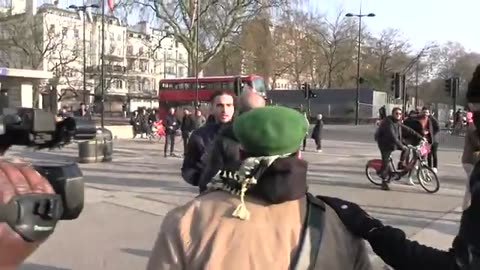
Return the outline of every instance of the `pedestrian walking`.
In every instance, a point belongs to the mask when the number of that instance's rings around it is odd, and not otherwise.
[[[202,111],[198,108],[197,107],[195,111],[194,122],[194,128],[195,130],[201,127],[206,123],[206,119],[205,116],[202,115]]]
[[[323,115],[321,114],[317,114],[315,125],[312,131],[311,138],[315,141],[316,147],[316,151],[318,152],[322,152],[322,136],[324,123],[323,122]]]
[[[439,124],[437,120],[430,114],[430,110],[426,107],[423,107],[420,115],[418,119],[421,125],[422,129],[422,133],[423,137],[427,140],[431,147],[430,152],[428,156],[428,166],[432,168],[436,174],[438,171],[438,145],[439,145],[437,136],[440,130]]]
[[[232,120],[234,113],[234,98],[229,92],[218,91],[213,94],[210,101],[211,109],[211,121],[206,123],[205,125],[193,131],[188,141],[186,153],[181,170],[183,179],[188,183],[194,186],[198,186],[199,184],[200,178],[205,168],[205,164],[209,158],[208,157],[209,149],[214,139],[223,127]]]
[[[182,118],[180,130],[181,130],[182,138],[183,142],[184,156],[185,156],[189,139],[191,134],[195,128],[195,125],[193,117],[190,111],[186,108],[184,110],[184,114]]]
[[[176,111],[174,107],[170,108],[168,113],[165,117],[163,121],[163,123],[165,130],[165,138],[164,153],[164,157],[167,157],[168,146],[170,146],[170,156],[174,156],[175,138],[176,133],[180,126],[180,124],[176,117],[175,113]]]

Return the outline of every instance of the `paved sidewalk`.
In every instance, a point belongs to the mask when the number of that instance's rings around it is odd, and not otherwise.
[[[171,209],[190,200],[196,195],[197,189],[186,184],[180,177],[181,158],[163,158],[163,145],[142,140],[115,141],[114,161],[110,163],[86,164],[81,165],[85,177],[86,187],[86,203],[84,211],[78,220],[60,223],[56,232],[29,260],[21,269],[58,270],[72,269],[77,270],[123,270],[144,269],[152,246],[165,214]],[[378,157],[378,151],[373,143],[348,140],[333,140],[324,140],[324,153],[313,153],[313,143],[309,141],[308,150],[303,156],[309,163],[309,185],[312,193],[341,197],[358,203],[370,213],[387,224],[402,228],[409,237],[439,248],[447,248],[458,230],[459,210],[463,196],[465,181],[464,173],[458,161],[460,157],[460,150],[442,148],[439,154],[442,166],[439,173],[441,188],[437,194],[428,194],[417,186],[411,187],[400,182],[392,185],[392,190],[387,192],[383,191],[369,183],[365,176],[365,164],[368,159]],[[15,148],[8,155],[21,155],[33,161],[52,162],[71,162],[75,160],[77,150],[73,145],[64,149],[47,152],[33,152]],[[382,263],[375,258],[376,269],[383,269]],[[178,155],[183,152],[179,148]]]

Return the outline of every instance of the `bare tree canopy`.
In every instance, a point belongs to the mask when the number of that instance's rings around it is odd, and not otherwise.
[[[129,3],[125,3],[125,6],[132,5],[142,7],[147,7],[153,10],[159,21],[159,25],[167,28],[167,34],[172,35],[184,46],[189,54],[189,74],[194,75],[204,69],[209,62],[222,50],[227,42],[230,41],[235,34],[239,33],[243,25],[250,20],[268,12],[272,8],[286,5],[291,1],[287,0],[240,0],[236,1],[226,0],[185,0],[173,1],[151,0],[133,0]],[[196,44],[197,36],[199,41],[199,65],[198,72],[194,68],[197,57]]]

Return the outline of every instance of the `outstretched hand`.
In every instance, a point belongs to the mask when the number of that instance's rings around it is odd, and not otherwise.
[[[323,201],[332,208],[333,208],[347,229],[352,233],[360,238],[367,239],[370,232],[377,228],[384,227],[381,221],[372,217],[366,212],[358,205],[352,202],[347,201],[337,198],[330,197],[324,196],[316,196]]]

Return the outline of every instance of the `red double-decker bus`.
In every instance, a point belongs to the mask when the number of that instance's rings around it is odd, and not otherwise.
[[[222,76],[202,77],[198,78],[198,100],[201,104],[209,101],[213,93],[217,91],[226,91],[236,95],[240,94],[246,84],[247,85],[259,94],[265,97],[267,88],[263,77],[256,75],[242,75],[238,76]],[[193,77],[186,78],[162,79],[159,84],[159,110],[158,115],[162,120],[168,108],[173,107],[179,107],[194,106],[197,98],[196,88],[197,78]]]

